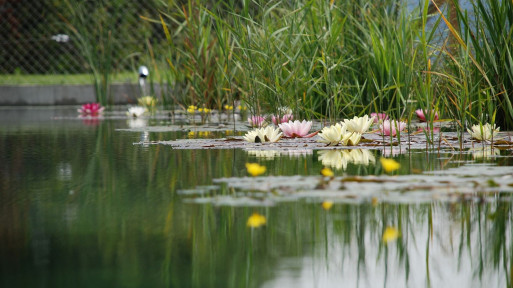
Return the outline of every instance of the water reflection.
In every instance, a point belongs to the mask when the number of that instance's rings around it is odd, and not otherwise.
[[[490,146],[486,146],[488,147],[480,147],[470,148],[468,152],[472,154],[473,159],[477,160],[484,159],[488,159],[496,157],[500,155],[500,151],[498,148],[494,148]]]
[[[366,149],[352,149],[350,150],[324,150],[318,151],[318,158],[324,166],[340,170],[341,169],[346,170],[348,163],[352,163],[358,165],[365,165],[374,164],[376,161],[375,157],[372,152]]]
[[[482,183],[468,191],[468,197],[455,197],[453,202],[432,200],[426,203],[400,204],[402,200],[419,198],[416,190],[401,190],[391,199],[380,198],[378,202],[362,201],[348,202],[365,192],[358,189],[332,190],[334,198],[345,192],[347,203],[335,202],[329,211],[324,210],[315,196],[294,197],[293,191],[284,189],[277,191],[283,196],[271,205],[261,200],[259,205],[223,206],[199,204],[191,200],[201,199],[205,195],[176,192],[203,186],[218,197],[245,197],[256,202],[263,198],[261,192],[239,191],[222,182],[218,186],[223,189],[212,189],[213,179],[247,178],[244,164],[255,157],[242,150],[174,150],[169,147],[132,145],[140,139],[141,132],[115,131],[126,126],[126,119],[114,120],[104,119],[93,129],[84,126],[80,119],[69,121],[35,121],[17,124],[11,118],[0,125],[0,199],[0,287],[74,287],[338,287],[342,284],[353,287],[510,287],[513,256],[511,195],[508,189],[508,174],[492,194]],[[351,175],[373,174],[359,168],[375,165],[377,153],[363,149],[352,150],[300,151],[301,157],[277,157],[264,161],[270,175],[287,176],[278,187],[300,184],[301,174],[317,178],[321,168],[331,163]],[[409,173],[413,169],[439,172],[431,178],[441,177],[473,159],[472,153],[423,153],[399,154],[395,159],[401,163],[401,173]],[[396,242],[385,245],[382,240],[384,229],[389,226],[398,227],[402,235]],[[247,228],[247,220],[255,211],[267,219],[266,226],[255,229]],[[153,140],[166,140],[187,137],[187,133],[152,133],[148,136]],[[510,151],[491,153],[504,156],[495,164],[511,168]],[[374,183],[373,193],[383,193],[384,183]],[[462,195],[462,185],[454,185],[454,195]],[[417,180],[403,185],[428,185]],[[472,170],[485,172],[486,168],[478,166]],[[272,189],[265,196],[278,192]],[[304,193],[318,193],[312,189]]]
[[[311,155],[313,154],[313,150],[309,149],[289,149],[285,150],[245,150],[249,156],[250,156],[263,159],[271,160],[277,157],[289,156],[290,157],[298,157]]]

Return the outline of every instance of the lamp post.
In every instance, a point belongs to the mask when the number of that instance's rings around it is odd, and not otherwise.
[[[139,80],[139,84],[141,92],[141,96],[143,96],[147,95],[146,91],[145,90],[145,80],[148,76],[149,75],[149,71],[147,67],[145,66],[140,66],[138,69]]]

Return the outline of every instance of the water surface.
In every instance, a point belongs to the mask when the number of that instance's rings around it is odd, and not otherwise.
[[[0,136],[0,287],[341,287],[504,287],[512,284],[511,195],[508,189],[491,193],[477,183],[474,192],[457,193],[450,200],[417,201],[416,191],[404,192],[392,202],[384,190],[377,202],[357,195],[335,203],[330,210],[323,210],[320,201],[338,199],[320,194],[294,199],[295,191],[275,195],[272,201],[255,205],[250,201],[229,202],[199,201],[227,196],[231,199],[263,199],[262,192],[231,188],[231,182],[248,181],[245,162],[258,162],[268,168],[264,176],[317,177],[323,165],[319,151],[267,157],[239,149],[211,150],[176,150],[164,145],[133,145],[144,139],[152,141],[197,137],[224,137],[223,133],[207,135],[190,135],[188,131],[143,133],[127,130],[133,123],[120,116],[96,121],[77,119],[75,108],[13,108],[1,110]],[[499,165],[508,172],[512,165],[510,149],[483,157],[444,151],[415,151],[391,156],[402,164],[396,175],[421,175],[434,171],[478,171]],[[332,167],[338,177],[380,175],[380,151],[370,151],[375,160],[364,163],[349,162],[346,167]],[[253,229],[246,227],[247,218],[256,211],[267,218],[266,226]],[[383,231],[389,226],[398,228],[402,235],[396,241],[386,244],[382,240]],[[506,172],[496,178],[508,185],[511,175]],[[145,125],[161,125],[168,120],[148,120]],[[226,183],[218,179],[232,179]]]

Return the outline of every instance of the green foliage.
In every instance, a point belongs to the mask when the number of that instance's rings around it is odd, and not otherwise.
[[[289,106],[301,117],[334,119],[373,112],[388,112],[392,117],[410,119],[414,109],[420,108],[427,112],[428,119],[434,119],[434,110],[443,116],[455,118],[462,132],[470,122],[489,122],[498,121],[498,125],[511,125],[513,112],[511,104],[512,78],[512,4],[508,1],[489,3],[479,0],[473,1],[475,18],[473,25],[465,12],[460,10],[457,1],[449,1],[434,15],[429,15],[427,11],[437,11],[431,1],[422,1],[417,9],[411,10],[391,0],[383,1],[354,0],[350,1],[245,1],[239,2],[229,1],[210,3],[189,0],[184,3],[173,3],[162,16],[171,49],[167,57],[174,85],[186,91],[186,97],[179,103],[213,107],[239,99],[245,101],[252,114],[274,113],[282,106]],[[441,28],[440,23],[449,26],[450,36],[448,41],[435,36]],[[444,15],[450,13],[449,21]]]

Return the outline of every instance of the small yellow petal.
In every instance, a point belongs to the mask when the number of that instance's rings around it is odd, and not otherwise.
[[[326,177],[333,177],[334,175],[333,171],[329,168],[326,167],[321,170],[321,175],[325,176]]]
[[[382,158],[380,158],[380,161],[382,166],[386,173],[387,172],[391,172],[396,170],[400,168],[400,164],[396,161],[392,159]]]
[[[331,201],[325,201],[321,203],[323,204],[322,205],[323,209],[328,210],[330,210],[333,205],[333,202]]]
[[[257,228],[261,226],[266,224],[266,220],[265,216],[255,212],[248,218],[247,225],[248,227]]]
[[[266,171],[266,167],[264,166],[262,166],[257,163],[246,163],[247,172],[251,175],[254,176],[258,176],[262,174]]]
[[[398,229],[394,227],[387,227],[385,230],[385,231],[382,238],[383,242],[387,243],[393,241],[395,241],[400,235],[400,233]]]

